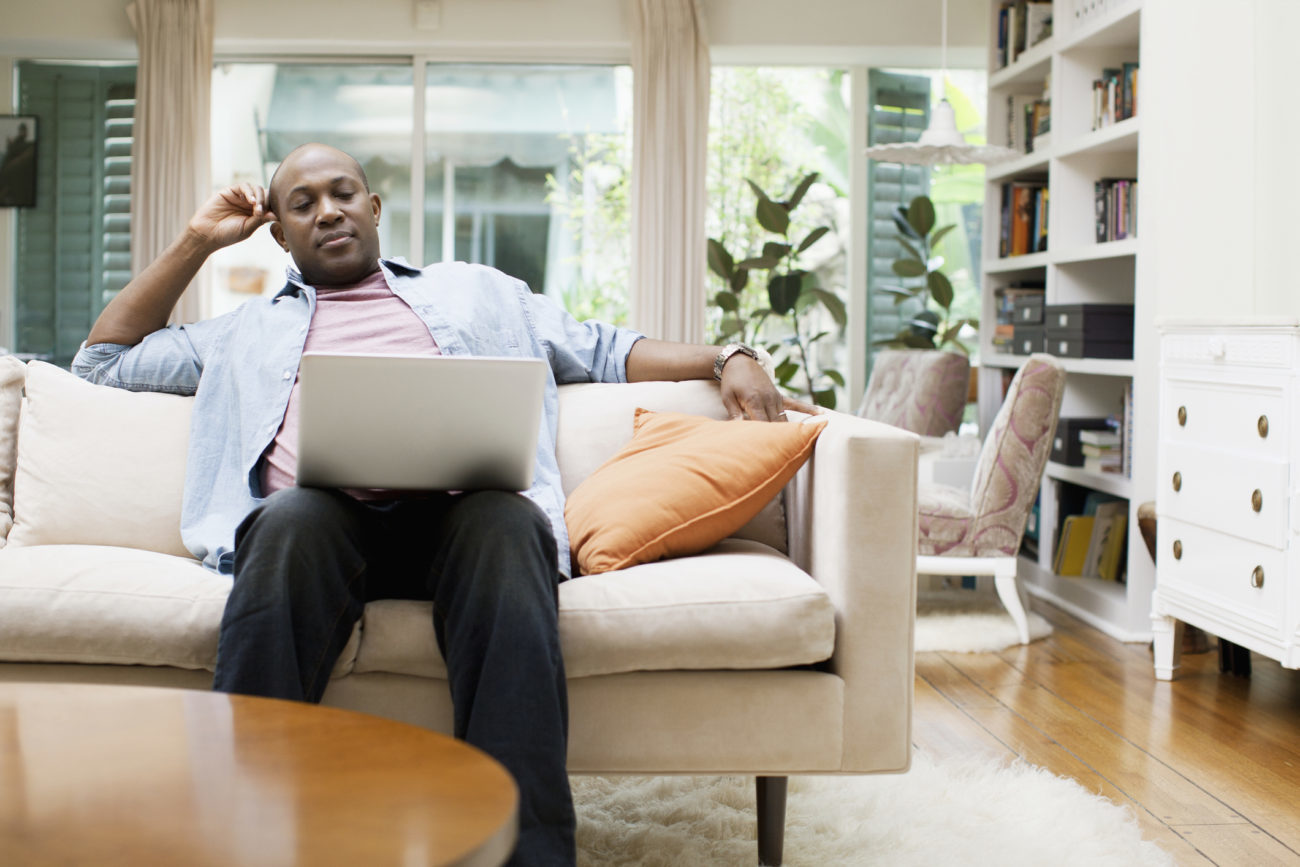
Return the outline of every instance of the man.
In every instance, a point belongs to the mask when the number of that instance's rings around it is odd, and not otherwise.
[[[558,382],[711,378],[718,362],[723,398],[732,416],[775,420],[783,400],[748,350],[671,344],[599,323],[578,323],[549,301],[496,270],[456,262],[420,269],[379,256],[380,203],[353,157],[325,145],[309,144],[286,156],[268,191],[247,183],[221,191],[200,208],[180,237],[104,309],[72,367],[86,379],[131,389],[195,394],[181,533],[194,555],[235,579],[221,626],[214,689],[319,702],[334,664],[368,600],[380,598],[432,599],[436,634],[449,671],[455,734],[496,757],[514,776],[520,788],[520,838],[515,863],[573,864],[573,811],[566,772],[567,701],[557,625],[558,582],[570,573],[562,494],[554,452]],[[486,355],[530,355],[547,359],[551,369],[534,487],[523,495],[486,491],[461,494],[325,490],[295,487],[297,368],[304,349]],[[224,317],[179,327],[165,327],[171,309],[209,254],[247,238],[264,223],[294,261],[287,284],[274,299],[254,299]]]

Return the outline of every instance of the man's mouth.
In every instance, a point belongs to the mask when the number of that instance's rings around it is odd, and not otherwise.
[[[336,231],[324,235],[318,242],[318,247],[326,248],[335,247],[344,243],[352,237],[350,233],[341,231]]]

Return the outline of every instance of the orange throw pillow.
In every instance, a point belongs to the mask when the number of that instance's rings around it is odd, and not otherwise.
[[[565,518],[575,558],[582,574],[601,573],[672,556],[698,553],[736,532],[771,500],[807,460],[826,421],[791,423],[739,420],[723,421],[675,412],[656,412],[637,408],[632,440],[587,478],[567,497]]]

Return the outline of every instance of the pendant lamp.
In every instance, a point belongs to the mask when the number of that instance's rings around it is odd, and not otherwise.
[[[946,96],[947,46],[947,0],[942,0],[941,26],[942,34],[941,62],[945,96],[932,110],[929,124],[917,141],[869,146],[865,152],[869,158],[880,161],[918,165],[992,163],[1003,162],[1020,156],[1019,152],[1007,147],[969,144],[956,127],[954,111]]]

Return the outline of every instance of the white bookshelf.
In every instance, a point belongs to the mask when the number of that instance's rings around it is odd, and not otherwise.
[[[1138,177],[1138,156],[1141,133],[1141,69],[1137,115],[1100,129],[1092,129],[1092,82],[1106,68],[1140,60],[1142,0],[1106,0],[1102,13],[1076,20],[1073,0],[1055,0],[1053,36],[1024,51],[1008,67],[997,69],[998,13],[1003,0],[989,0],[988,126],[990,143],[1007,145],[1009,95],[1051,94],[1051,143],[1008,163],[990,167],[986,174],[980,351],[980,430],[987,431],[1000,405],[1004,377],[1025,362],[1025,356],[995,353],[992,340],[996,317],[996,290],[1025,282],[1043,283],[1047,305],[1094,303],[1135,305],[1134,359],[1061,359],[1068,374],[1062,417],[1097,417],[1121,413],[1124,389],[1145,371],[1155,339],[1145,334],[1151,319],[1151,293],[1137,282],[1141,227],[1135,237],[1099,243],[1095,240],[1094,183],[1102,177]],[[1149,610],[1155,574],[1136,524],[1139,484],[1123,475],[1099,474],[1053,462],[1045,470],[1040,505],[1039,556],[1021,558],[1020,581],[1032,594],[1043,597],[1121,640],[1142,641],[1150,639]],[[1058,576],[1052,570],[1062,492],[1099,491],[1130,500],[1127,582],[1122,584],[1094,578]],[[1000,258],[1002,185],[1019,180],[1045,181],[1049,193],[1047,250]],[[1154,471],[1154,456],[1133,451],[1134,475]]]

